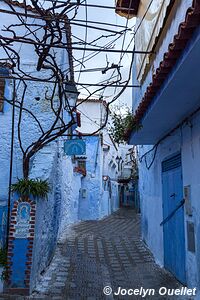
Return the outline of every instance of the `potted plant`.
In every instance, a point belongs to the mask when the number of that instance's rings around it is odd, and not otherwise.
[[[22,178],[24,179],[18,179],[17,183],[12,184],[11,187],[11,192],[19,194],[24,200],[28,199],[31,194],[34,199],[39,198],[47,198],[48,192],[50,191],[50,187],[48,182],[46,180],[36,179]]]

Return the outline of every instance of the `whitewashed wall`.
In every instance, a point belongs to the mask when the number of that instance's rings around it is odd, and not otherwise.
[[[95,137],[85,137],[86,143],[86,152],[87,176],[82,181],[82,187],[87,190],[88,197],[90,197],[90,202],[84,201],[84,199],[80,200],[80,219],[94,219],[101,218],[108,215],[119,208],[119,204],[118,185],[117,181],[118,175],[118,167],[116,157],[120,155],[119,147],[114,143],[110,136],[106,127],[105,127],[96,138],[96,142],[94,144]],[[88,100],[82,103],[78,106],[78,110],[81,114],[81,127],[76,129],[82,133],[89,134],[99,129],[101,124],[104,122],[106,114],[106,109],[104,103],[100,100],[91,99],[93,100]],[[98,151],[96,171],[92,172],[91,168],[95,163],[97,145],[98,147]],[[110,183],[110,188],[103,182],[103,176],[108,176]],[[109,148],[107,151],[103,151],[104,145]],[[109,119],[110,121],[110,114]]]
[[[33,265],[31,277],[31,288],[34,288],[40,273],[44,271],[53,256],[56,245],[58,234],[61,235],[65,227],[69,224],[77,220],[78,200],[80,185],[80,176],[74,174],[72,162],[70,157],[66,158],[63,152],[63,143],[61,140],[60,144],[56,142],[50,144],[37,153],[31,160],[30,171],[30,177],[34,179],[39,178],[48,180],[51,186],[51,191],[48,196],[48,200],[40,199],[37,202],[35,236],[33,258]],[[39,120],[45,132],[52,125],[56,115],[52,113],[50,101],[45,98],[45,94],[50,95],[54,85],[48,82],[26,81],[27,87],[27,92],[24,101],[25,107],[31,110]],[[12,121],[12,106],[5,101],[4,112],[0,114],[0,122],[1,126],[0,137],[0,205],[7,205],[8,193],[11,141]],[[19,54],[21,59],[21,69],[26,72],[41,79],[47,78],[50,73],[43,70],[39,72],[36,71],[37,58],[33,45],[27,44],[15,43],[13,47]],[[23,146],[25,147],[37,140],[41,133],[39,128],[30,115],[24,112],[22,119],[21,126],[21,133]],[[16,182],[18,178],[22,178],[22,154],[19,145],[17,133],[17,125],[19,112],[16,107],[15,114],[14,143],[12,183]],[[3,27],[12,24],[18,24],[19,22],[16,16],[2,13],[0,21],[0,34],[9,36],[13,35],[1,31]],[[67,49],[56,49],[56,59],[58,64],[62,64],[65,69],[69,69]],[[5,94],[6,99],[11,100],[13,92],[13,81],[6,79]],[[23,85],[16,81],[17,91],[16,99],[21,99],[23,91]],[[41,20],[37,20],[32,18],[28,18],[27,23],[36,24],[43,24]],[[8,57],[0,46],[0,56],[1,62]],[[1,9],[9,10],[9,6],[4,1],[0,1]],[[18,32],[22,35],[26,30],[19,27]],[[25,12],[21,9],[16,7],[16,11]],[[55,104],[57,100],[57,93],[55,96]],[[41,36],[40,30],[36,35]],[[35,97],[40,97],[39,102]]]

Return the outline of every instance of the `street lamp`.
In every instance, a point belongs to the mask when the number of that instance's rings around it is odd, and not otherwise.
[[[65,99],[66,104],[65,102],[65,108],[69,106],[71,108],[75,107],[76,103],[77,100],[80,93],[79,93],[75,84],[73,81],[69,81],[69,82],[65,84],[65,93],[67,97],[68,101],[68,104],[66,100]]]
[[[103,177],[103,181],[107,181],[109,178],[109,176],[105,175]]]

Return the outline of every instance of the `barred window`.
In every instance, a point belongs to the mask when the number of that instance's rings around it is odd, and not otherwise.
[[[78,168],[85,170],[83,171],[86,171],[86,160],[78,160],[78,164],[77,162]]]

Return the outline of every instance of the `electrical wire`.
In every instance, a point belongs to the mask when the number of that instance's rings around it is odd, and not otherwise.
[[[80,67],[79,72],[78,78],[77,79],[77,83],[79,82],[81,75],[81,71],[83,67],[83,63],[85,58],[86,48],[87,39],[88,33],[88,27],[86,27],[85,32],[85,39],[84,41],[85,45],[82,58]],[[88,14],[87,11],[87,7],[85,7],[85,11],[86,25],[87,25]],[[86,5],[87,4],[87,0],[85,0]]]
[[[126,33],[127,33],[126,31],[123,37],[122,45],[121,49],[123,52],[125,40],[126,38]],[[126,30],[128,28],[128,24],[130,12],[130,10],[129,10],[128,13],[128,14],[125,27],[126,27]],[[122,53],[121,51],[120,57],[118,63],[118,65],[120,65],[123,57],[122,54]],[[129,9],[130,9],[132,3],[132,0],[130,0],[129,7]],[[115,87],[114,94],[116,92],[116,88]]]
[[[86,54],[85,56],[86,49],[90,51],[95,51],[97,52],[95,53],[90,53],[88,58],[90,60],[101,52],[100,50],[108,52],[110,50],[110,52],[116,52],[116,50],[112,49],[93,49],[91,50],[91,48],[89,49],[86,48],[86,37],[84,42],[83,40],[84,47],[82,49],[80,46],[80,50],[83,51],[82,59],[80,63],[80,70],[83,68],[83,64],[87,61]],[[87,15],[87,11],[88,7],[108,8],[110,8],[105,6],[99,5],[91,5],[86,2],[87,1],[83,1],[79,4],[74,2],[75,3],[70,3],[75,6],[72,9],[82,6],[85,8],[85,11]],[[122,46],[121,45],[121,50],[119,50],[120,56],[120,60],[122,59],[124,55],[123,51],[126,38],[127,31],[125,31],[122,37],[123,37]],[[67,4],[63,1],[48,1],[46,2],[51,2],[54,7],[56,7],[56,3]],[[86,14],[86,20],[80,20],[82,21],[80,23],[84,21],[86,24],[87,26],[88,19]],[[125,28],[128,29],[128,21],[127,19]],[[78,83],[79,81],[81,72],[79,71],[78,79]],[[89,85],[88,83],[84,85],[91,86],[91,87],[96,85],[94,84]],[[75,22],[77,25],[79,18],[78,20],[74,19],[73,22]],[[88,22],[93,22],[93,24],[97,23],[101,23],[99,22],[91,21],[91,20]],[[104,25],[110,25],[115,26],[114,24],[108,23]],[[105,83],[109,83],[110,78],[105,81],[107,82]],[[128,14],[130,13],[130,7],[129,5]],[[72,47],[72,49],[79,50],[75,47]],[[41,5],[42,9],[44,1]],[[86,33],[88,27],[86,26]],[[101,95],[103,95],[103,92],[105,91],[102,91]],[[132,53],[132,51],[129,51],[129,53]],[[68,72],[68,69],[65,70]],[[112,75],[109,77],[112,78]],[[116,92],[116,88],[115,86],[115,90]],[[114,8],[115,10],[115,7],[111,7]],[[152,2],[154,0],[150,1]]]
[[[118,27],[121,28],[126,29],[126,27],[122,25],[118,25],[110,23],[103,22],[105,23],[102,24],[102,22],[93,21],[89,20],[87,20],[87,24],[88,23],[101,25],[102,28],[102,25],[106,26]],[[85,23],[86,21],[84,20],[77,19],[73,20],[73,24],[75,22],[83,22]]]
[[[69,4],[76,6],[83,6],[96,8],[105,9],[109,9],[114,10],[118,8],[122,8],[121,7],[111,6],[100,5],[92,4],[86,4],[82,3],[84,2],[77,4],[77,2],[72,2]],[[65,4],[65,2],[60,0],[46,0],[44,1],[53,3],[56,2],[58,3]],[[124,12],[126,9],[126,11],[130,11],[130,8],[123,8]]]

